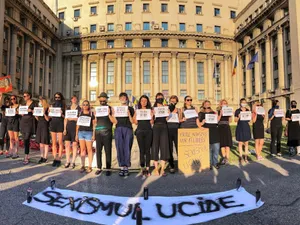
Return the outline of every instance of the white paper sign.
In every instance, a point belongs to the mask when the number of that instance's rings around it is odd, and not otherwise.
[[[196,110],[185,110],[184,113],[184,117],[187,119],[198,117],[198,112],[197,114]]]
[[[14,108],[6,108],[5,112],[5,116],[11,117],[16,115],[16,109]]]
[[[169,116],[169,118],[167,122],[170,123],[179,123],[179,118],[177,113],[171,113]]]
[[[284,117],[284,110],[282,109],[275,109],[274,113],[275,117]]]
[[[154,107],[154,113],[156,118],[163,117],[168,117],[169,115],[169,111],[168,106],[164,106],[162,107]]]
[[[114,106],[114,116],[117,117],[128,117],[128,106]]]
[[[49,116],[52,117],[61,117],[61,108],[59,107],[50,107],[49,110]]]
[[[20,115],[24,115],[28,114],[28,106],[19,106],[19,113]]]
[[[250,111],[246,111],[244,112],[240,112],[240,120],[243,121],[251,121],[251,117],[252,115]]]
[[[205,123],[208,124],[217,124],[218,123],[217,116],[216,114],[205,114]]]
[[[224,116],[233,116],[233,108],[231,107],[222,107],[223,115]]]
[[[78,118],[78,110],[66,110],[65,113],[65,118],[71,119],[75,119]]]
[[[151,109],[137,109],[136,112],[136,119],[139,120],[151,120]]]
[[[100,106],[95,108],[96,113],[96,117],[103,117],[108,116],[108,112],[109,108],[108,106]]]
[[[256,111],[257,115],[265,115],[265,111],[264,107],[258,106],[260,107],[256,107]]]
[[[34,110],[33,115],[36,116],[43,116],[44,115],[44,111],[43,107],[34,107]]]
[[[80,126],[90,127],[91,123],[90,125],[91,121],[91,117],[87,116],[80,116],[77,121],[77,125]]]
[[[295,121],[300,121],[300,113],[296,113],[298,114],[292,114],[292,121],[295,122],[293,121],[297,122]]]

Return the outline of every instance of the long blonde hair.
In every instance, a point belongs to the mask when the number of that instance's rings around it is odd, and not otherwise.
[[[200,109],[200,112],[204,112],[205,111],[204,108],[205,103],[210,103],[210,104],[212,103],[208,100],[204,100],[206,101],[203,101]],[[211,110],[212,110],[212,109],[211,108]]]
[[[227,106],[228,105],[228,101],[226,99],[221,99],[223,100],[220,100],[218,108],[217,106],[217,111],[221,111],[222,109],[222,103],[225,102],[226,102]]]
[[[45,98],[41,98],[40,100],[43,108],[45,109],[49,108],[49,105],[46,99]]]

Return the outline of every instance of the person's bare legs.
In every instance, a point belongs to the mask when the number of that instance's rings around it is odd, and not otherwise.
[[[158,176],[159,175],[158,166],[158,161],[154,161],[155,172],[154,175]]]
[[[56,160],[57,154],[57,133],[53,132],[51,132],[52,144],[52,152],[54,159],[55,160]]]
[[[160,176],[163,176],[165,173],[165,161],[163,160],[161,160],[161,167]]]
[[[12,131],[8,131],[9,136],[10,140],[10,143],[9,154],[12,155],[14,154],[15,139],[14,132]]]
[[[58,138],[59,150],[58,156],[58,160],[61,160],[62,156],[63,148],[64,147],[63,144],[63,133],[57,133]]]
[[[92,141],[85,141],[86,146],[87,148],[88,156],[89,164],[89,168],[93,167],[92,166],[93,156],[92,145]]]
[[[70,146],[71,142],[69,141],[65,141],[65,148],[66,160],[66,164],[65,164],[66,166],[69,162],[70,164],[70,153],[71,147]]]
[[[255,139],[255,149],[257,157],[258,160],[260,157],[260,139]]]
[[[78,147],[77,142],[72,142],[72,153],[73,151],[72,156],[72,162],[74,165],[77,155],[77,151]]]
[[[86,149],[85,141],[83,140],[78,141],[80,142],[80,149],[81,163],[83,169],[85,166]]]

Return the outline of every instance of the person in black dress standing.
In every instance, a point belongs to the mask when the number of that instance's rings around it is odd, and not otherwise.
[[[180,128],[198,128],[199,119],[198,116],[198,111],[192,104],[193,98],[192,100],[191,96],[185,96],[184,101],[184,105],[181,111],[181,113],[180,117],[181,121]],[[187,114],[191,112],[192,110],[193,114],[193,115],[188,117]]]
[[[257,101],[253,104],[252,113],[253,131],[253,136],[255,140],[255,148],[257,160],[263,160],[263,158],[261,154],[263,148],[264,142],[264,123],[265,115],[258,114],[257,111],[258,107],[262,107],[262,104],[258,101]]]
[[[287,128],[288,134],[288,140],[287,145],[288,145],[290,149],[289,150],[290,154],[293,155],[293,153],[297,153],[297,147],[300,146],[300,128],[299,121],[293,121],[293,114],[299,114],[300,112],[299,108],[298,110],[297,107],[297,102],[293,100],[292,102],[291,100],[291,109],[289,109],[286,113],[286,119],[288,122]]]
[[[5,97],[4,102],[4,103],[1,107],[2,116],[0,132],[0,155],[6,154],[6,157],[10,157],[10,154],[9,156],[8,151],[10,148],[10,140],[7,128],[8,119],[5,114],[6,108],[9,108],[10,106],[10,101],[9,97]],[[0,101],[1,103],[2,99],[3,94],[1,92],[0,94]],[[4,152],[4,145],[6,143],[6,149]]]
[[[232,122],[232,116],[225,116],[224,117],[222,108],[228,106],[228,104],[227,100],[224,99],[220,101],[220,103],[218,113],[219,116],[218,121],[219,119],[218,129],[220,140],[220,146],[222,155],[222,159],[221,163],[222,165],[227,164],[229,163],[230,149],[233,146],[231,129],[229,124]]]
[[[237,122],[236,133],[236,140],[238,141],[239,157],[239,162],[242,163],[244,159],[245,164],[246,163],[248,163],[248,153],[249,155],[248,148],[249,147],[248,143],[251,138],[251,132],[249,124],[250,120],[248,121],[242,121],[240,118],[240,116],[241,112],[245,112],[250,110],[246,107],[248,106],[246,99],[242,98],[240,101],[240,108],[235,111],[235,122]],[[243,155],[243,145],[245,148],[245,152]]]

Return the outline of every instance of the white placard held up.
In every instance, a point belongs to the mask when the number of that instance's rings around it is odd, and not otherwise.
[[[184,113],[184,117],[187,119],[198,117],[198,112],[197,114],[196,110],[185,110]]]
[[[243,121],[251,121],[251,117],[252,115],[250,111],[246,111],[244,112],[240,112],[240,120]]]
[[[233,116],[233,108],[231,107],[222,107],[223,115],[224,116]]]
[[[77,121],[77,125],[80,126],[90,127],[91,123],[91,117],[89,116],[80,116]]]
[[[167,122],[170,123],[179,123],[179,118],[177,113],[171,113],[169,116],[169,118]]]
[[[14,108],[6,108],[5,111],[5,116],[10,117],[12,117],[16,115],[16,109]]]
[[[156,118],[163,117],[168,117],[169,115],[169,111],[168,106],[164,106],[162,107],[154,107],[154,113]]]
[[[264,107],[258,106],[260,107],[256,107],[256,111],[257,115],[265,115],[265,111]]]
[[[300,113],[296,113],[298,114],[292,114],[292,121],[295,122],[300,121]]]
[[[284,117],[285,115],[284,114],[284,110],[282,109],[275,109],[274,114],[275,117]]]
[[[137,109],[136,112],[136,119],[139,120],[151,120],[151,109]]]
[[[19,106],[19,113],[20,115],[24,115],[28,114],[28,106]]]
[[[109,106],[100,106],[95,108],[96,113],[96,117],[103,117],[108,116]]]
[[[205,114],[205,123],[208,124],[217,124],[218,122],[217,118],[217,114]]]
[[[44,111],[43,107],[34,107],[34,110],[33,115],[36,116],[44,116]]]
[[[117,117],[128,117],[128,106],[114,106],[114,116]]]
[[[50,107],[49,110],[49,116],[52,117],[61,117],[61,108],[59,107]]]
[[[65,113],[65,118],[70,119],[74,119],[78,118],[78,110],[66,110]]]

